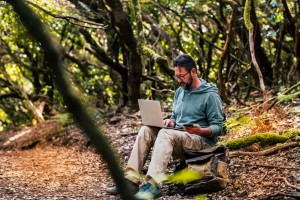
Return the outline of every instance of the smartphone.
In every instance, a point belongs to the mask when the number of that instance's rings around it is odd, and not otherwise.
[[[183,126],[188,127],[193,127],[193,124],[183,124]]]

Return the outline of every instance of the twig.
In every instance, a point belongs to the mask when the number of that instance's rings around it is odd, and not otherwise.
[[[273,197],[280,196],[284,196],[296,198],[300,198],[300,193],[291,193],[277,192],[277,193],[270,195],[269,195],[267,199],[271,199]]]
[[[267,175],[268,173],[268,171],[266,171],[262,178],[258,180],[258,183],[262,182]]]
[[[285,95],[291,91],[299,86],[300,86],[300,80],[299,82],[286,90],[281,94],[284,95]],[[267,110],[269,110],[277,103],[279,99],[278,100],[278,95],[274,100],[272,104],[269,106]]]
[[[274,168],[285,169],[296,170],[300,170],[300,168],[298,167],[284,166],[277,166],[273,165],[259,164],[250,164],[248,165],[262,167]]]
[[[276,179],[280,179],[285,181],[283,182],[285,182],[287,186],[291,187],[299,191],[300,191],[300,187],[299,187],[295,185],[293,185],[290,183],[288,181],[285,177],[276,177]]]
[[[300,145],[300,143],[298,142],[288,142],[290,143],[286,143],[282,145],[273,147],[272,148],[257,152],[241,152],[243,151],[232,152],[231,151],[230,156],[245,155],[258,156],[264,156],[273,154],[279,151],[280,150],[286,149],[287,148],[296,147]]]

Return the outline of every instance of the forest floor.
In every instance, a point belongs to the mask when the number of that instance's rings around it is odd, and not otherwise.
[[[100,156],[96,154],[90,142],[79,128],[73,123],[69,123],[61,127],[58,122],[49,120],[44,123],[15,130],[10,130],[0,134],[0,200],[29,199],[49,200],[76,199],[108,199],[112,200],[121,198],[106,193],[105,189],[113,184],[109,171]],[[266,156],[251,156],[247,155],[230,156],[229,168],[231,181],[225,190],[205,195],[209,199],[290,199],[300,199],[300,145],[292,148],[281,150],[274,154]],[[127,160],[140,124],[140,119],[138,115],[120,115],[112,117],[102,127],[109,141],[115,149],[123,167]],[[158,200],[189,199],[195,199],[195,197],[182,194],[174,185],[166,184],[163,188],[163,195]],[[299,116],[285,118],[281,116],[282,120],[276,122],[287,127],[292,123],[300,124]],[[173,161],[168,168],[169,172],[175,169]],[[232,137],[238,133],[231,132],[225,137]],[[283,122],[283,118],[290,119]],[[259,147],[256,151],[263,150]]]

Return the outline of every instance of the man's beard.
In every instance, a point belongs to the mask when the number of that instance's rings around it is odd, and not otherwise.
[[[187,83],[183,82],[180,84],[183,89],[188,90],[189,90],[191,85],[193,82],[193,78],[191,75]]]

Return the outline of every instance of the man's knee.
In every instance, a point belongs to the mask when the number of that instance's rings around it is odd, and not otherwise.
[[[155,137],[155,128],[148,126],[142,126],[139,131],[138,136],[137,134],[137,138],[145,138],[143,139],[147,140],[151,139]]]
[[[173,140],[175,135],[173,134],[173,130],[171,129],[162,129],[158,132],[158,136],[157,137],[161,139],[169,139]]]

